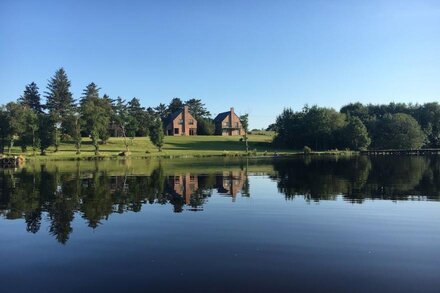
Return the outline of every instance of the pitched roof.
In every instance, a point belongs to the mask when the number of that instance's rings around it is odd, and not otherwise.
[[[164,120],[165,122],[165,124],[169,124],[171,122],[179,115],[184,111],[181,109],[177,111],[172,113]]]
[[[215,118],[214,120],[215,122],[222,121],[230,114],[231,114],[231,111],[226,111],[228,112],[223,112],[218,114]]]

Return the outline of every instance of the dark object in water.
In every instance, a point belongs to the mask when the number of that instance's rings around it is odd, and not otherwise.
[[[22,156],[13,156],[11,157],[1,157],[0,160],[0,167],[15,167],[24,164],[25,160],[26,159]]]

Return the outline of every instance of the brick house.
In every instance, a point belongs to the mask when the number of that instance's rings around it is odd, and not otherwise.
[[[184,106],[182,109],[171,114],[166,121],[165,131],[166,135],[177,136],[182,136],[197,135],[197,122],[195,118],[189,113],[188,106]]]
[[[234,112],[234,108],[231,107],[229,111],[218,114],[214,120],[215,126],[215,134],[220,135],[229,136],[242,135],[246,134],[242,126],[240,119],[236,113]]]

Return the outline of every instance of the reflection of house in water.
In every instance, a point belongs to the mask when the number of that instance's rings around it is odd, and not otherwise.
[[[243,186],[245,179],[245,172],[241,170],[237,170],[239,171],[226,171],[221,175],[216,176],[217,191],[221,194],[230,195],[234,200],[238,192],[240,192],[243,187]]]
[[[180,197],[185,205],[198,206],[204,203],[199,201],[201,197],[211,192],[206,193],[206,191],[216,189],[219,194],[228,196],[234,199],[238,193],[242,190],[246,178],[244,170],[238,170],[236,171],[226,171],[219,175],[202,175],[198,176],[189,174],[178,174],[168,177],[168,183],[173,195]]]
[[[184,200],[186,205],[187,204],[191,203],[190,202],[191,195],[195,193],[197,191],[198,187],[198,182],[197,177],[188,173],[184,175],[177,175],[171,176],[169,177],[169,181],[171,185],[174,192],[181,196]]]

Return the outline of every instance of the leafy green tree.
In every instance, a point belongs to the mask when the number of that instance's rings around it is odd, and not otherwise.
[[[202,103],[201,99],[193,99],[186,100],[185,105],[188,106],[189,113],[197,120],[203,118],[210,118],[211,114],[207,109],[204,103]]]
[[[243,128],[244,130],[243,140],[244,140],[246,148],[246,152],[249,152],[248,138],[247,134],[249,130],[249,124],[248,120],[249,116],[248,114],[244,114],[239,117]]]
[[[418,149],[423,146],[425,139],[425,135],[419,124],[414,118],[407,114],[402,113],[398,113],[393,115],[389,114],[385,115],[382,119],[377,121],[377,122],[373,136],[373,144],[375,149]]]
[[[71,137],[74,144],[76,150],[76,154],[80,154],[81,152],[82,135],[81,134],[82,129],[81,128],[81,119],[80,115],[78,111],[77,110],[74,114],[69,116],[67,122],[68,120],[68,128],[70,131],[69,136]]]
[[[367,129],[359,117],[350,117],[348,123],[344,129],[343,133],[345,142],[345,146],[347,146],[351,149],[358,150],[363,150],[367,149],[371,142]]]
[[[80,110],[81,120],[83,124],[83,128],[88,135],[90,135],[93,144],[95,148],[95,155],[99,155],[99,139],[102,134],[108,131],[108,127],[110,122],[111,116],[111,111],[107,108],[112,106],[108,104],[108,101],[99,97],[99,89],[94,83],[90,83],[83,92],[80,102]]]
[[[74,113],[75,109],[75,102],[72,94],[70,91],[71,82],[70,82],[64,69],[60,68],[55,72],[54,76],[50,79],[45,93],[46,97],[46,107],[51,115],[54,122],[57,126],[56,129],[60,129],[60,135],[69,133],[69,130],[65,128],[67,128],[67,123],[68,117]],[[57,151],[59,146],[58,139],[55,139],[55,151]],[[56,132],[55,134],[57,137],[58,135]]]
[[[0,153],[4,153],[4,148],[7,143],[8,140],[9,130],[8,113],[6,107],[2,105],[1,107],[0,105]]]
[[[436,102],[432,103],[427,103],[418,107],[414,109],[412,115],[419,123],[425,133],[426,137],[426,146],[436,148],[440,148],[440,104]]]
[[[26,126],[25,131],[22,135],[21,139],[23,142],[22,148],[24,148],[28,145],[32,146],[33,155],[35,155],[36,150],[39,149],[40,145],[40,141],[38,133],[39,128],[39,124],[38,115],[35,111],[26,106],[25,114],[26,116]]]
[[[199,118],[197,121],[197,134],[202,135],[214,135],[215,131],[215,124],[213,120],[209,118]]]
[[[19,102],[22,104],[27,106],[38,114],[43,112],[43,107],[41,104],[41,98],[39,93],[39,89],[35,82],[33,82],[27,85],[26,86],[23,95],[19,98]]]
[[[296,147],[295,141],[294,139],[301,141],[300,134],[304,134],[297,129],[302,127],[302,123],[303,117],[302,113],[296,113],[290,108],[285,108],[279,116],[277,116],[275,125],[274,129],[275,129],[277,133],[274,139],[274,144],[290,147]]]
[[[310,107],[306,106],[299,112],[294,112],[291,108],[284,109],[281,115],[277,117],[275,127],[277,134],[275,138],[274,143],[292,148],[302,149],[306,146],[311,146],[315,149],[328,149],[337,147],[340,143],[339,135],[346,124],[346,115],[337,112],[333,109],[325,108],[321,108],[316,106]]]
[[[315,106],[309,108],[306,107],[304,111],[305,111],[304,122],[306,126],[304,130],[308,136],[308,143],[303,145],[314,145],[315,149],[328,149],[336,145],[335,138],[335,132],[339,130],[345,126],[345,115],[338,113],[334,109],[322,108]]]
[[[50,114],[41,113],[38,118],[39,122],[39,133],[38,131],[39,143],[40,153],[41,155],[45,155],[47,150],[50,146],[54,144],[54,135],[55,129],[54,122]]]
[[[7,114],[8,112],[7,118],[7,122],[8,126],[7,127],[8,131],[7,138],[9,142],[8,150],[8,154],[10,155],[15,141],[22,137],[26,130],[26,124],[27,112],[28,108],[26,106],[13,102],[11,102],[6,105]]]
[[[163,142],[164,138],[164,134],[163,127],[161,119],[155,119],[155,120],[150,130],[150,139],[153,144],[157,147],[158,147],[160,153],[162,150]]]

